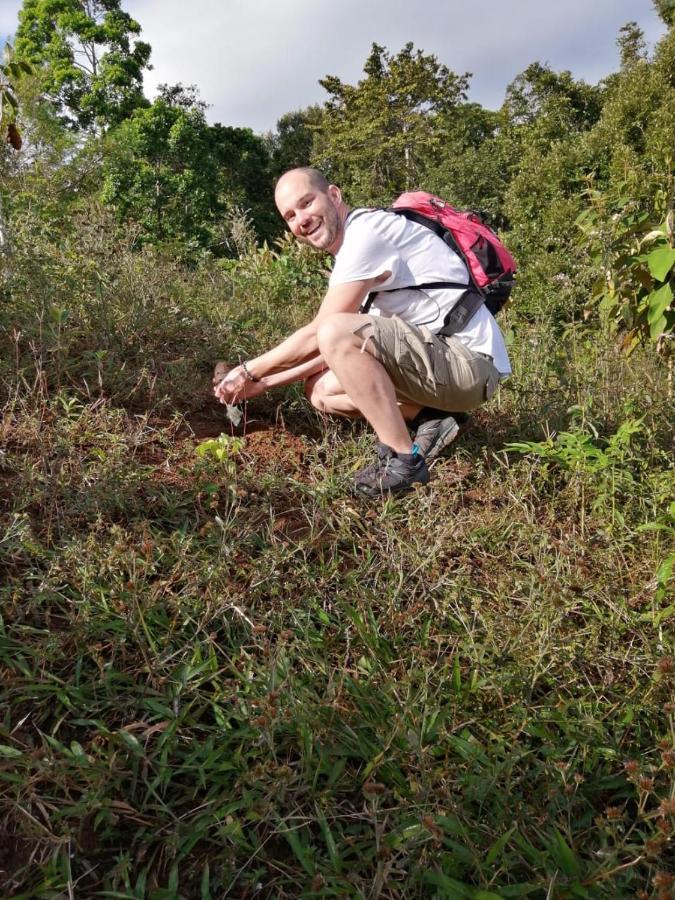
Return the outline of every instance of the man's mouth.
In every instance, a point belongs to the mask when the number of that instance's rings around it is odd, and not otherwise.
[[[310,237],[314,234],[319,230],[321,226],[321,222],[318,222],[309,229],[305,231],[305,237]]]

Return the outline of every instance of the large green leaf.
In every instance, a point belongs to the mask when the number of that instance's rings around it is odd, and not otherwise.
[[[549,843],[548,847],[551,854],[556,863],[566,875],[571,876],[579,874],[580,870],[580,864],[576,856],[565,840],[563,836],[557,828],[554,832],[554,837]]]
[[[666,276],[675,263],[675,249],[668,246],[663,246],[651,251],[647,257],[647,261],[651,275],[658,281],[664,281]]]
[[[651,293],[647,299],[649,307],[647,318],[650,325],[651,325],[661,318],[672,301],[673,295],[673,291],[670,283],[666,283],[658,290]]]

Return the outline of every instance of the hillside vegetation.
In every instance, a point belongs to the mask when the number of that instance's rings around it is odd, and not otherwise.
[[[669,898],[675,895],[675,656],[673,419],[675,39],[671,3],[657,2],[667,33],[650,53],[633,22],[620,31],[621,70],[593,87],[535,61],[510,86],[498,112],[466,101],[469,80],[408,44],[396,54],[374,44],[357,85],[326,75],[326,104],[287,113],[269,135],[209,123],[195,89],[166,85],[151,104],[141,89],[150,50],[117,2],[90,5],[95,17],[85,29],[70,0],[49,20],[50,3],[24,0],[13,52],[3,64],[0,175],[0,893],[9,898],[298,898]],[[341,184],[354,204],[383,203],[405,188],[421,186],[487,214],[520,262],[519,284],[501,320],[515,371],[493,402],[475,415],[472,429],[434,465],[431,485],[407,497],[370,504],[349,494],[350,478],[373,457],[373,436],[365,426],[321,418],[295,386],[248,404],[238,425],[211,397],[210,368],[218,358],[245,359],[308,320],[322,297],[330,262],[284,237],[272,205],[272,179],[286,167],[312,162]],[[70,70],[66,50],[80,40],[98,55],[95,76]]]

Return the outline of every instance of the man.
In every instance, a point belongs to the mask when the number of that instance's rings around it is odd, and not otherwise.
[[[349,211],[340,190],[315,169],[301,168],[286,172],[277,183],[274,201],[295,238],[336,258],[327,291],[315,318],[275,347],[231,370],[224,378],[214,377],[215,394],[224,404],[254,397],[270,388],[303,379],[307,398],[321,411],[346,416],[366,418],[379,439],[376,462],[356,475],[355,488],[366,496],[405,492],[429,480],[428,463],[458,434],[457,419],[442,410],[469,411],[491,397],[500,378],[510,373],[509,361],[499,327],[483,305],[462,332],[446,338],[438,335],[448,311],[465,292],[460,288],[410,289],[410,285],[444,282],[468,284],[468,272],[462,260],[437,235],[421,225],[382,210]],[[373,298],[367,314],[358,313],[369,294]],[[405,421],[416,431],[412,440]]]

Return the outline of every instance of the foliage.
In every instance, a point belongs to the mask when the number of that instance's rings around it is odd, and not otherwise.
[[[575,80],[569,71],[558,73],[539,63],[533,63],[508,86],[504,106],[509,123],[520,125],[538,125],[539,129],[545,128],[549,137],[559,134],[562,127],[570,127],[577,131],[589,127],[598,119],[601,107],[601,91],[597,88]]]
[[[646,210],[630,199],[630,184],[616,185],[614,196],[594,191],[589,192],[592,206],[581,214],[577,222],[595,249],[595,255],[603,269],[603,277],[598,280],[592,296],[599,305],[600,311],[624,333],[624,345],[629,353],[642,341],[653,341],[662,352],[669,352],[675,326],[675,311],[673,304],[675,277],[675,245],[672,189],[660,192],[661,220],[654,221]]]
[[[351,199],[357,203],[375,203],[388,200],[402,190],[420,185],[441,152],[447,116],[465,96],[469,76],[458,76],[437,61],[436,56],[423,54],[409,43],[397,54],[390,54],[380,45],[374,43],[364,68],[365,77],[355,86],[345,84],[335,76],[328,76],[320,82],[330,95],[316,134],[314,161],[333,181],[350,187]]]
[[[222,254],[228,250],[227,236],[222,233],[221,220],[227,210],[238,206],[253,209],[259,229],[265,237],[272,231],[270,208],[271,183],[267,171],[268,157],[262,141],[248,130],[208,125],[203,106],[192,88],[163,87],[153,105],[138,110],[110,136],[104,163],[103,200],[114,205],[121,220],[138,223],[140,242],[171,244],[182,255],[190,257],[201,249]]]
[[[12,46],[6,43],[3,50],[4,62],[0,64],[0,139],[6,138],[6,143],[10,144],[15,150],[20,150],[22,145],[21,136],[16,124],[17,114],[19,104],[14,83],[24,75],[32,73],[32,67],[24,61],[14,61]]]
[[[17,116],[19,105],[16,84],[21,77],[31,73],[32,69],[26,62],[14,62],[12,46],[6,43],[3,52],[4,62],[0,64],[0,147],[4,142],[18,152],[21,148],[23,143],[21,133],[17,125]],[[0,193],[0,253],[8,253],[10,249],[10,243],[8,229],[5,219],[4,208],[2,193]]]
[[[329,105],[284,116],[266,143],[247,130],[209,124],[195,89],[165,86],[155,104],[130,109],[119,124],[84,141],[55,128],[30,77],[16,82],[26,151],[0,157],[0,185],[15,245],[0,269],[0,791],[0,866],[5,894],[20,897],[302,897],[613,898],[666,896],[673,884],[675,693],[672,416],[667,367],[647,342],[626,358],[588,304],[592,283],[609,267],[617,290],[611,316],[626,302],[629,315],[672,278],[671,165],[675,45],[669,33],[648,58],[635,28],[625,27],[622,70],[595,88],[536,63],[515,80],[497,113],[463,101],[467,81],[410,46],[394,56],[374,44],[362,81],[354,88],[329,78]],[[520,259],[520,288],[503,323],[515,372],[458,447],[437,462],[429,489],[399,500],[364,507],[346,493],[353,472],[373,457],[371,439],[358,423],[333,423],[309,410],[298,386],[226,412],[211,396],[212,361],[245,359],[309,320],[325,289],[328,260],[285,237],[267,245],[255,235],[272,235],[271,175],[310,151],[358,202],[385,200],[412,179],[463,205],[486,208]],[[577,247],[574,222],[584,208],[592,239]],[[653,296],[645,322],[662,325]]]
[[[278,177],[286,171],[296,167],[308,166],[312,163],[315,130],[320,125],[324,110],[316,104],[305,109],[284,114],[277,122],[275,131],[266,135],[266,141],[271,157],[271,169],[274,176]]]
[[[16,36],[17,58],[28,62],[40,71],[42,90],[70,126],[77,129],[108,128],[124,120],[138,107],[146,104],[142,92],[143,69],[147,68],[151,50],[147,43],[133,39],[141,30],[139,24],[121,9],[121,0],[87,0],[86,4],[79,0],[23,0]]]
[[[536,443],[551,412],[566,418],[574,383],[551,392],[549,347],[534,365],[528,354],[548,338],[531,331],[513,349],[519,383],[504,389],[500,408],[479,415],[474,438],[440,464],[428,492],[379,507],[357,506],[343,491],[352,471],[373,452],[363,433],[329,425],[314,439],[306,433],[317,425],[289,398],[279,407],[287,428],[256,433],[251,418],[273,418],[257,405],[242,435],[215,437],[224,421],[210,411],[213,438],[197,440],[191,430],[201,419],[136,406],[103,370],[103,390],[89,398],[82,376],[62,354],[62,384],[55,386],[56,346],[47,344],[9,376],[1,418],[0,551],[6,577],[0,590],[3,719],[0,725],[1,864],[7,892],[36,897],[72,892],[145,898],[326,895],[362,896],[381,884],[381,896],[580,896],[601,900],[634,894],[670,876],[673,756],[672,705],[675,673],[668,602],[653,581],[666,532],[642,526],[665,524],[668,463],[659,449],[664,439],[663,410],[645,405],[639,427],[594,434],[573,426],[572,485],[541,472],[541,458],[504,455],[503,443],[524,432]],[[638,371],[597,342],[577,358],[570,338],[561,348],[575,376],[588,378],[587,403],[624,417],[627,403],[642,400],[649,364]],[[165,366],[174,358],[175,334],[165,308],[153,319],[159,293],[143,308],[153,346],[142,341],[115,365]],[[186,272],[184,290],[171,289],[180,319],[209,325],[211,267],[203,281]],[[606,508],[597,506],[598,462],[611,452],[616,484],[614,526],[608,530]],[[118,305],[167,276],[144,251]],[[209,376],[196,370],[193,366],[162,384],[178,408]],[[82,336],[95,325],[76,310],[67,329]],[[254,331],[270,340],[275,321],[260,313]]]

